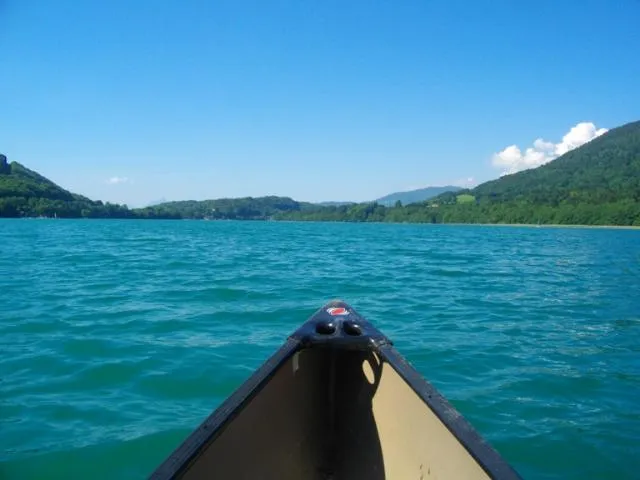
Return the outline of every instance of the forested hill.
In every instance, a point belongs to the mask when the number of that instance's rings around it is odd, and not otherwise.
[[[478,199],[490,199],[494,201],[520,201],[525,200],[535,203],[545,203],[556,206],[564,201],[595,203],[602,203],[627,199],[637,200],[640,193],[640,120],[611,130],[603,135],[543,166],[503,177],[480,185],[470,192]]]
[[[66,201],[71,201],[75,200],[74,195],[37,173],[16,162],[8,163],[6,156],[0,154],[0,197],[30,198],[35,197],[44,199]]]
[[[63,218],[92,217],[100,218],[109,217],[126,217],[131,216],[131,212],[124,206],[96,202],[84,197],[67,191],[46,178],[16,162],[8,163],[6,156],[0,154],[0,217],[37,217],[41,216],[50,217],[54,216]]]
[[[69,192],[48,179],[16,162],[8,163],[6,156],[0,154],[0,217],[47,217],[70,218],[119,218],[168,219],[211,219],[264,220],[269,219],[276,214],[304,210],[312,205],[302,202],[298,202],[286,197],[271,196],[255,198],[251,197],[213,200],[168,202],[141,209],[128,209],[126,205],[120,205],[91,200],[85,197]]]
[[[449,222],[527,223],[585,224],[590,225],[640,225],[640,121],[615,128],[585,144],[540,167],[505,176],[483,184],[470,191],[464,192],[473,202],[461,205],[458,197],[443,195],[433,200],[443,205],[442,220]]]
[[[298,212],[311,207],[311,204],[296,201],[288,197],[267,196],[263,197],[227,198],[199,201],[185,201],[167,202],[133,211],[138,218],[184,219],[229,220],[267,220],[279,213]]]
[[[302,220],[422,222],[439,223],[511,223],[534,224],[640,225],[640,121],[618,127],[542,166],[484,183],[473,189],[446,193],[422,203],[390,208],[375,203],[363,204],[350,207],[316,209],[311,212],[294,212],[278,218]]]

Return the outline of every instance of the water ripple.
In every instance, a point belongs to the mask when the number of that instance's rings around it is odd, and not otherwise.
[[[640,235],[634,231],[569,229],[253,222],[67,221],[4,221],[0,221],[0,289],[3,307],[0,317],[0,478],[144,478],[206,415],[247,378],[301,321],[329,299],[344,298],[383,329],[412,364],[435,384],[526,478],[635,478],[640,467],[640,316]]]

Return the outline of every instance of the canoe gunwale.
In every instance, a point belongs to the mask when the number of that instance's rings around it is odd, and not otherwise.
[[[488,444],[472,426],[451,404],[438,390],[421,376],[397,350],[390,345],[382,345],[375,350],[382,360],[392,367],[440,420],[491,478],[505,480],[514,480],[521,479],[520,475],[507,463],[493,447]]]
[[[234,392],[190,434],[174,452],[153,472],[149,478],[155,480],[176,478],[188,468],[190,464],[196,460],[205,446],[223,432],[225,425],[232,421],[234,417],[240,413],[242,409],[261,389],[284,363],[300,349],[300,341],[289,338],[282,347],[269,358]]]

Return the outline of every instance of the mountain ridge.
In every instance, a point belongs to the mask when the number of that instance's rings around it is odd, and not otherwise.
[[[462,187],[449,185],[450,186],[432,186],[411,190],[396,192],[386,195],[375,200],[378,203],[385,206],[394,206],[398,200],[404,205],[422,202],[438,196],[446,192],[456,192],[464,189]]]
[[[8,163],[5,155],[0,155],[0,217],[46,216],[100,218],[188,218],[256,220],[301,220],[374,222],[585,224],[592,225],[640,225],[640,120],[611,129],[606,133],[542,166],[498,178],[469,189],[450,190],[420,202],[403,205],[386,206],[377,201],[360,203],[336,202],[311,203],[280,196],[228,198],[210,200],[167,202],[143,208],[134,209],[90,199],[70,192],[17,162]]]

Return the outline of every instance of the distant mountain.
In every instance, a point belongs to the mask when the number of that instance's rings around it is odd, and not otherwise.
[[[409,191],[392,193],[376,200],[377,203],[387,206],[393,206],[398,200],[404,205],[412,203],[416,203],[425,201],[447,192],[456,192],[462,190],[462,187],[452,186],[443,186],[441,187],[435,186],[423,188]]]
[[[343,201],[345,202],[337,201],[325,201],[327,202],[322,202],[314,203],[314,205],[325,206],[332,206],[336,207],[338,206],[353,205],[357,203],[358,202],[353,202]]]

